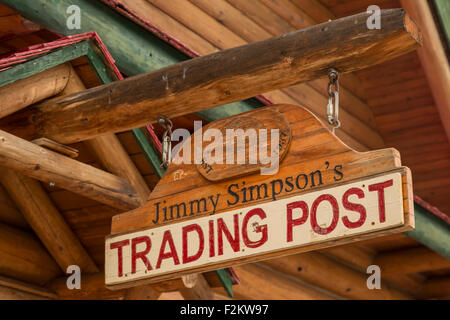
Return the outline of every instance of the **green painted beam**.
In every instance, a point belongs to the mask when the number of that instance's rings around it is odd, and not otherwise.
[[[435,9],[441,24],[444,34],[446,38],[447,44],[448,49],[450,50],[450,1],[448,0],[434,0]]]
[[[161,168],[161,162],[159,154],[155,150],[148,140],[143,130],[139,128],[132,131],[134,137],[152,168],[156,175],[161,179],[165,172],[164,168]]]
[[[439,218],[430,213],[424,208],[416,203],[414,204],[415,221],[415,229],[404,233],[413,238],[424,245],[448,259],[450,260],[450,226]]]
[[[232,298],[233,298],[233,292],[232,287],[233,283],[231,279],[232,279],[227,269],[219,269],[221,270],[216,270],[216,274],[217,274],[220,280],[228,295]]]
[[[35,57],[31,60],[14,66],[13,68],[0,72],[0,86],[3,86],[18,80],[23,79],[61,64],[86,55],[90,47],[90,45],[87,40],[79,43],[73,44],[40,57]]]

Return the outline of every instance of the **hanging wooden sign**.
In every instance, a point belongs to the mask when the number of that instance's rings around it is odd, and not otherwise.
[[[408,230],[414,227],[411,170],[401,166],[399,154],[394,148],[359,153],[346,146],[306,109],[291,105],[274,105],[211,123],[202,129],[214,128],[221,132],[241,126],[248,129],[253,125],[269,133],[259,146],[271,151],[279,160],[279,168],[267,170],[273,163],[258,161],[249,165],[252,145],[250,137],[245,142],[245,147],[235,150],[235,157],[242,156],[246,162],[234,164],[209,164],[203,157],[198,164],[172,164],[153,191],[147,204],[141,208],[113,217],[112,234],[106,238],[105,279],[107,286],[113,289],[160,281],[209,270],[332,246]],[[195,134],[184,144],[191,147],[193,161],[198,150]],[[272,129],[280,129],[276,135]]]

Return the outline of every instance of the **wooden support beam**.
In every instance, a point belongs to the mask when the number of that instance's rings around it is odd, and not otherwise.
[[[123,179],[99,169],[46,149],[27,141],[0,130],[0,166],[12,169],[26,175],[47,183],[53,183],[57,186],[119,209],[126,210],[135,208],[140,205],[140,201],[133,187]]]
[[[161,294],[161,292],[157,291],[153,286],[149,285],[143,285],[145,286],[140,286],[128,289],[124,296],[124,300],[157,300]]]
[[[50,299],[57,299],[57,295],[55,293],[50,290],[46,288],[19,281],[14,279],[2,276],[0,276],[0,286],[6,287],[24,292],[28,294],[31,294]]]
[[[340,296],[352,299],[407,299],[412,298],[407,295],[399,291],[392,288],[383,282],[381,290],[369,290],[366,283],[367,279],[369,275],[355,270],[326,257],[319,253],[310,252],[266,261],[262,263],[286,274],[300,279],[306,282],[334,293]]]
[[[130,289],[110,290],[105,287],[105,276],[103,272],[92,274],[83,274],[81,278],[81,290],[69,290],[66,284],[67,278],[65,277],[58,278],[50,282],[48,286],[51,290],[57,294],[60,299],[72,300],[83,299],[81,300],[90,299],[116,299],[125,297]],[[166,292],[173,292],[181,290],[186,287],[181,279],[175,279],[173,280],[160,282],[150,285],[153,289],[161,293]],[[132,294],[135,299],[138,291],[136,291]],[[146,294],[151,291],[143,291],[142,293]],[[215,287],[216,285],[209,283],[209,285]]]
[[[25,231],[16,228],[10,227],[0,223],[0,274],[8,277],[34,284],[43,285],[52,279],[60,275],[61,271],[56,263],[41,244],[39,240],[33,235]]]
[[[0,87],[0,95],[2,98],[2,104],[0,110],[0,118],[4,117],[39,101],[57,95],[66,87],[70,72],[70,68],[68,64],[63,64],[34,75],[28,78],[19,80],[10,84]]]
[[[0,127],[23,137],[45,137],[64,144],[85,140],[110,132],[118,132],[141,126],[149,122],[156,122],[157,116],[164,113],[172,117],[202,110],[251,97],[260,93],[312,80],[326,76],[332,67],[343,73],[355,71],[393,58],[415,49],[420,43],[420,32],[403,10],[384,10],[381,15],[382,30],[367,30],[366,21],[369,14],[365,13],[329,22],[273,38],[186,61],[146,74],[138,76],[64,97],[53,99],[1,120]],[[241,86],[243,80],[247,85]]]
[[[279,271],[260,264],[248,264],[236,267],[235,268],[242,282],[233,288],[235,293],[234,297],[237,299],[275,300],[329,300],[336,299],[336,297],[306,284]],[[224,289],[215,289],[216,292],[223,293]]]
[[[444,298],[450,296],[450,277],[446,276],[447,277],[435,277],[431,278],[425,282],[423,286],[419,292],[419,297],[423,299],[432,299],[444,297]]]
[[[30,293],[16,289],[0,285],[0,300],[48,300],[48,298],[38,295]]]
[[[427,247],[419,247],[416,248],[392,251],[376,255],[373,263],[380,266],[382,274],[390,275],[409,274],[436,270],[450,268],[450,260],[446,259]]]
[[[69,265],[78,265],[84,273],[89,273],[98,272],[98,268],[83,247],[62,216],[54,206],[46,193],[42,187],[37,181],[19,174],[8,169],[0,168],[0,175],[2,184],[21,211],[34,231],[60,267],[64,273]]]
[[[450,141],[450,89],[450,68],[447,56],[432,14],[428,1],[416,0],[401,0],[402,7],[408,11],[422,29],[424,37],[422,48],[418,49],[418,54],[423,68],[424,68],[433,97],[440,114],[441,120],[447,135],[448,140]]]
[[[114,134],[106,134],[86,141],[86,144],[102,165],[106,169],[110,172],[128,181],[135,189],[141,205],[145,203],[150,193],[150,191],[145,181],[119,140]],[[66,95],[82,91],[86,89],[82,81],[72,67],[70,67],[71,72],[67,86],[61,95]]]
[[[321,250],[320,252],[329,257],[339,262],[349,266],[365,274],[369,265],[377,264],[373,261],[375,254],[375,252],[369,248],[354,244],[352,245],[338,246]],[[408,293],[415,294],[423,284],[424,277],[418,274],[405,275],[399,274],[386,274],[382,267],[381,278],[382,283],[386,283],[397,289],[401,290]]]
[[[185,283],[186,287],[180,289],[179,291],[185,300],[213,300],[214,294],[205,278],[202,274],[193,275],[189,276],[196,279],[189,284]]]
[[[81,279],[81,290],[74,289],[70,291],[67,287],[67,277],[62,277],[55,279],[48,284],[49,289],[56,293],[59,299],[66,300],[101,300],[122,298],[126,294],[126,290],[121,290],[113,291],[105,288],[104,279],[104,272],[92,274],[82,274]]]
[[[217,0],[213,2],[206,0],[194,0],[190,2],[182,0],[173,0],[170,4],[166,1],[160,0],[149,0],[163,11],[155,12],[153,5],[145,0],[121,0],[123,4],[135,12],[142,18],[154,22],[153,17],[156,15],[160,16],[157,27],[175,37],[191,48],[196,47],[199,41],[194,41],[189,35],[191,30],[203,36],[202,42],[210,42],[222,50],[238,46],[248,42],[254,42],[296,30],[268,8],[261,2],[238,1],[233,3],[239,10],[235,8],[228,2],[224,0]],[[368,105],[364,103],[343,87],[341,80],[340,102],[340,120],[344,125],[336,133],[343,141],[357,150],[362,151],[369,147],[375,149],[383,146],[383,140],[375,129],[372,111]],[[280,90],[272,91],[272,94],[263,94],[275,103],[286,103],[299,104],[305,106],[323,120],[324,124],[329,126],[324,106],[327,102],[328,95],[326,91],[327,85],[327,79],[323,78],[293,87],[295,100],[289,97]],[[204,55],[214,52],[207,46],[202,46],[197,53]],[[176,28],[169,22],[172,18],[182,22]],[[208,30],[205,30],[204,21],[208,21]],[[208,110],[207,120],[214,111]],[[359,145],[351,142],[356,139],[360,141]],[[187,18],[193,16],[197,17],[195,19]],[[221,32],[225,28],[228,32]],[[316,23],[311,21],[310,26]],[[282,5],[287,5],[286,0]],[[272,21],[268,25],[266,21]],[[341,77],[342,81],[346,77]],[[348,76],[352,74],[344,74]]]
[[[11,226],[18,227],[24,229],[30,229],[29,225],[23,215],[18,209],[7,193],[5,189],[0,185],[0,222]]]
[[[130,183],[135,188],[140,205],[145,204],[150,194],[150,190],[142,176],[118,139],[115,134],[107,134],[87,141],[86,142],[90,149],[103,166],[110,172],[122,178]]]

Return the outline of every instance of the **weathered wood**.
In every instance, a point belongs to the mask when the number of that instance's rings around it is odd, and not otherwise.
[[[450,277],[446,276],[442,277],[432,277],[424,283],[423,287],[419,291],[419,297],[423,299],[432,299],[444,297],[448,297],[450,294]]]
[[[48,298],[38,295],[30,293],[16,289],[0,285],[0,300],[48,300]]]
[[[213,126],[207,125],[202,128],[202,132],[207,132],[211,128],[217,129],[222,133],[223,140],[219,147],[223,150],[222,159],[222,163],[215,163],[209,164],[209,160],[202,158],[203,162],[195,165],[202,176],[211,181],[218,181],[248,175],[259,171],[263,168],[268,168],[270,164],[263,164],[260,156],[250,148],[262,149],[269,151],[274,149],[278,153],[280,162],[283,160],[287,153],[292,136],[290,126],[285,117],[280,113],[270,109],[265,108],[252,113],[251,117],[242,117],[218,120],[214,122]],[[239,130],[243,130],[244,135],[248,133],[248,137],[244,137],[245,144],[239,145],[238,143],[240,139],[233,135],[226,134],[228,129]],[[228,164],[226,148],[231,144],[233,145],[233,165]],[[258,130],[267,130],[267,140],[263,146],[257,136]],[[193,151],[200,154],[211,142],[206,140],[197,146],[198,150]],[[278,138],[275,146],[272,146],[271,137],[273,128],[278,131]],[[238,159],[243,155],[242,163],[236,162],[235,158]],[[249,158],[254,158],[254,163],[249,162]],[[200,131],[196,131],[197,135],[201,133]],[[255,134],[253,137],[251,131]]]
[[[83,247],[62,216],[54,206],[39,182],[8,169],[0,168],[0,172],[1,182],[23,214],[32,228],[60,267],[64,273],[69,265],[78,265],[84,272],[89,273],[98,272],[98,268]]]
[[[378,254],[375,258],[373,264],[379,265],[383,274],[393,275],[417,273],[442,269],[450,268],[450,260],[446,259],[435,252],[425,247],[416,248],[392,251]]]
[[[161,69],[157,71],[93,89],[80,93],[52,100],[1,121],[1,127],[21,136],[43,136],[62,143],[69,143],[88,139],[109,132],[116,132],[134,128],[150,122],[155,122],[158,115],[167,114],[172,117],[206,109],[223,104],[251,97],[260,93],[323,77],[327,75],[331,66],[343,73],[353,71],[388,60],[415,49],[420,43],[420,32],[403,10],[387,10],[382,12],[382,23],[384,27],[380,30],[368,30],[366,25],[367,13],[341,19],[256,43],[197,58]],[[243,87],[240,81],[236,81],[237,76],[247,84]],[[133,95],[128,94],[129,90],[133,90]]]
[[[72,290],[68,289],[67,284],[67,277],[63,277],[57,278],[52,281],[48,284],[49,289],[57,294],[59,299],[66,300],[83,300],[94,299],[98,300],[105,299],[115,299],[122,298],[126,294],[126,290],[122,290],[112,291],[105,288],[104,283],[104,273],[96,273],[94,274],[82,274],[81,279],[81,290]]]
[[[17,171],[23,174],[48,183],[53,183],[57,186],[93,199],[116,208],[125,210],[138,207],[140,202],[134,188],[123,179],[106,172],[38,146],[32,143],[14,136],[4,131],[0,131],[0,165]]]
[[[124,300],[157,300],[161,294],[161,292],[157,291],[153,286],[149,285],[143,285],[145,286],[140,286],[129,289],[127,291],[124,297]]]
[[[46,138],[40,138],[32,141],[31,142],[35,144],[48,149],[69,157],[74,158],[78,157],[79,153],[79,151],[75,149],[58,143],[53,141]]]
[[[150,190],[142,176],[118,139],[114,134],[106,134],[87,141],[86,142],[90,149],[104,167],[110,172],[122,178],[130,183],[135,189],[140,205],[144,204],[150,194]]]
[[[335,295],[319,290],[308,284],[300,281],[280,271],[261,264],[249,264],[235,268],[240,277],[241,281],[239,285],[234,287],[235,299],[282,300],[332,300],[337,299]],[[215,289],[216,292],[224,292],[223,289]]]
[[[23,215],[18,209],[11,199],[4,188],[0,184],[0,221],[8,225],[25,229],[29,229],[30,227]]]
[[[119,140],[114,134],[106,134],[90,140],[85,141],[87,145],[102,165],[110,172],[128,181],[135,189],[141,204],[145,202],[149,195],[150,191],[145,181]],[[62,95],[66,95],[82,91],[86,89],[82,81],[73,68],[71,68],[71,75],[65,89],[62,93]]]
[[[310,133],[302,139],[293,139],[286,157],[283,161],[281,169],[277,174],[279,178],[283,176],[288,176],[295,172],[311,172],[322,166],[325,161],[345,164],[349,171],[345,174],[354,178],[377,174],[387,170],[391,170],[400,166],[400,159],[397,151],[393,149],[387,149],[364,153],[356,153],[337,140],[335,136],[323,127],[319,120],[303,108],[291,105],[277,105],[265,108],[273,109],[283,113],[291,125],[293,137],[299,137],[303,134]],[[169,195],[173,195],[173,202],[177,203],[176,199],[184,199],[195,198],[194,195],[203,194],[215,194],[212,190],[225,188],[231,181],[215,184],[206,181],[199,173],[195,165],[178,165],[172,164],[162,179],[152,192],[150,200],[155,202],[162,198],[170,203]],[[142,228],[154,225],[153,220],[157,221],[156,212],[152,209],[145,209],[153,207],[151,203],[142,208],[113,217],[112,234],[130,230]],[[274,177],[257,174],[245,177],[246,186],[250,186],[254,184],[269,183]],[[324,183],[333,183],[333,168],[330,167],[323,171],[330,175],[324,179]],[[224,207],[216,207],[216,213],[222,210],[228,210],[242,207],[243,205],[231,205]],[[178,178],[179,170],[183,170],[182,181]],[[361,167],[365,161],[370,162],[370,166]],[[278,197],[282,197],[288,193],[281,192]],[[213,211],[204,211],[205,216]],[[164,220],[161,216],[159,223]],[[296,124],[295,130],[292,124]]]
[[[92,274],[82,274],[81,281],[81,290],[69,290],[66,285],[67,277],[58,278],[50,282],[48,286],[51,290],[57,294],[60,299],[68,300],[89,299],[116,299],[125,297],[129,289],[115,290],[110,290],[105,287],[105,276],[103,272]],[[168,292],[174,292],[186,287],[180,277],[179,279],[177,279],[151,284],[152,288],[161,293]],[[208,285],[214,288],[221,287],[221,284],[217,281],[210,281],[218,277],[213,273],[211,272],[204,275],[208,280]]]
[[[255,174],[214,183],[204,179],[194,164],[179,164],[176,157],[163,178],[154,189],[146,205],[138,209],[113,217],[112,230],[113,235],[107,238],[106,266],[107,284],[115,287],[130,286],[139,283],[165,280],[177,275],[203,271],[260,260],[356,241],[365,238],[409,230],[413,225],[411,177],[407,168],[401,168],[398,153],[391,149],[360,153],[354,151],[340,142],[336,137],[322,126],[319,120],[303,108],[290,105],[275,105],[230,118],[227,120],[251,117],[256,120],[267,109],[282,113],[290,125],[293,137],[287,154],[275,176]],[[322,193],[334,194],[337,199],[343,199],[341,192],[353,187],[366,188],[380,179],[390,180],[392,175],[397,175],[395,185],[389,193],[390,197],[395,195],[395,199],[386,200],[391,205],[397,202],[396,208],[391,206],[389,219],[399,219],[397,223],[386,223],[384,230],[373,213],[378,214],[376,198],[372,198],[373,203],[369,205],[367,197],[361,204],[367,208],[367,222],[362,229],[345,230],[338,228],[329,241],[321,241],[320,236],[312,236],[308,230],[298,234],[297,242],[289,241],[285,245],[286,235],[273,232],[285,232],[286,227],[282,225],[285,218],[286,203],[302,198],[307,205]],[[232,243],[243,243],[238,249],[206,257],[210,249],[208,242],[194,261],[183,260],[172,265],[170,261],[162,268],[159,262],[157,246],[161,243],[161,236],[173,232],[177,246],[181,250],[181,228],[194,223],[205,235],[210,233],[217,219],[225,219],[227,225],[244,226],[242,220],[251,206],[256,206],[267,213],[266,227],[272,235],[270,239],[279,239],[274,242],[267,241],[255,251],[241,241]],[[153,269],[142,267],[131,269],[130,256],[132,239],[151,239],[153,248],[147,247],[149,251],[148,260]],[[118,249],[108,245],[113,243],[123,245],[123,260],[117,258]],[[194,146],[195,136],[184,144]],[[320,176],[320,181],[310,175],[313,171]],[[291,178],[293,188],[285,188]],[[229,219],[231,214],[235,214],[235,222]],[[402,179],[399,174],[402,170],[406,170]],[[279,185],[275,196],[274,183]],[[294,190],[294,182],[300,190]],[[302,176],[302,183],[296,182]],[[176,219],[181,223],[172,224]],[[336,172],[343,175],[337,177]],[[120,264],[124,269],[118,268]]]
[[[186,287],[179,290],[180,294],[182,295],[185,300],[211,300],[215,297],[208,283],[205,278],[202,274],[197,274],[194,282],[190,285],[185,282]]]
[[[376,252],[365,246],[363,241],[360,246],[360,244],[341,246],[326,249],[319,252],[328,257],[330,257],[334,260],[349,266],[361,272],[366,273],[368,266],[373,264],[373,258]],[[422,284],[424,279],[421,275],[417,274],[412,275],[386,274],[382,271],[381,278],[382,283],[386,283],[394,288],[411,293],[416,293]],[[381,238],[373,238],[376,239],[385,239],[386,237]]]
[[[344,297],[355,299],[407,299],[412,298],[407,295],[384,284],[381,290],[369,290],[366,283],[368,276],[366,273],[359,272],[322,255],[317,253],[311,252],[282,258],[269,260],[262,263],[288,275],[293,276],[309,283]]]
[[[59,267],[39,241],[34,235],[19,229],[0,224],[0,274],[9,277],[30,283],[39,285],[43,285],[52,279],[60,275],[61,271]]]
[[[0,107],[0,118],[4,117],[28,106],[47,98],[51,97],[60,93],[65,87],[69,78],[70,70],[68,64],[63,64],[34,75],[28,78],[19,80],[15,82],[2,87],[0,87],[0,95],[2,98],[2,103]]]
[[[11,278],[3,277],[5,276],[0,276],[0,286],[9,287],[7,288],[19,290],[27,293],[51,299],[56,299],[57,295],[53,292],[44,287],[42,287],[23,282]]]

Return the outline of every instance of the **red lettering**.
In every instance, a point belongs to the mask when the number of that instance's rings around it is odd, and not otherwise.
[[[110,245],[110,249],[118,249],[118,276],[121,277],[123,276],[123,247],[130,244],[128,238],[127,240],[123,240],[118,242],[111,243]]]
[[[182,231],[183,247],[183,264],[187,263],[192,262],[199,259],[203,252],[204,248],[204,237],[203,232],[201,228],[198,224],[193,224],[183,227]],[[188,255],[188,233],[193,231],[197,232],[199,239],[199,248],[197,252],[193,255],[191,256]]]
[[[363,205],[350,202],[348,199],[350,195],[357,195],[359,199],[364,198],[364,191],[359,188],[351,188],[344,193],[343,198],[343,204],[344,208],[351,211],[358,212],[360,216],[359,220],[355,222],[350,221],[347,216],[343,216],[342,219],[343,223],[346,227],[350,229],[359,227],[363,225],[366,219],[366,210]]]
[[[143,237],[139,237],[132,239],[132,274],[136,273],[136,263],[138,259],[141,259],[145,265],[147,269],[148,270],[152,270],[152,268],[149,261],[148,260],[146,255],[149,253],[151,246],[151,242],[150,238],[146,236],[141,236]],[[144,250],[140,252],[136,252],[136,248],[139,243],[145,243],[146,245],[145,249]]]
[[[223,255],[223,235],[224,233],[226,237],[234,252],[238,252],[240,250],[239,229],[238,214],[235,214],[233,218],[234,220],[234,232],[235,234],[234,239],[232,236],[226,225],[223,220],[223,218],[219,218],[217,221],[218,229],[218,255]]]
[[[336,198],[329,194],[325,194],[318,197],[314,202],[311,209],[311,224],[313,231],[319,234],[324,235],[328,234],[334,230],[338,222],[339,216],[339,207]],[[320,227],[317,222],[317,209],[321,202],[327,201],[331,204],[333,211],[333,216],[332,221],[329,227],[325,228]]]
[[[262,233],[260,240],[256,241],[251,241],[248,236],[248,223],[251,218],[256,215],[262,219],[266,219],[266,214],[261,208],[257,208],[249,211],[245,216],[243,220],[242,232],[243,234],[243,240],[245,244],[248,248],[256,248],[264,244],[268,239],[268,234],[267,225],[257,225],[254,230],[258,233]]]
[[[214,220],[210,220],[209,223],[209,257],[214,257],[215,255],[215,247],[214,230]]]
[[[287,242],[292,242],[293,240],[293,227],[296,226],[300,225],[305,223],[308,217],[308,205],[303,201],[298,201],[287,204]],[[293,216],[293,210],[298,208],[303,210],[302,211],[302,215],[301,217],[297,219],[293,219],[292,214]]]
[[[156,267],[156,269],[159,269],[161,265],[162,260],[165,259],[172,258],[174,262],[175,266],[179,264],[179,260],[173,240],[170,230],[166,230],[164,233],[162,242],[160,250]],[[170,251],[166,253],[165,250],[167,244],[169,245],[169,249]]]
[[[385,204],[384,189],[388,187],[393,186],[393,181],[392,179],[381,183],[369,185],[368,189],[370,190],[368,191],[377,191],[378,193],[378,201],[379,215],[380,223],[381,223],[386,221],[385,212]]]

